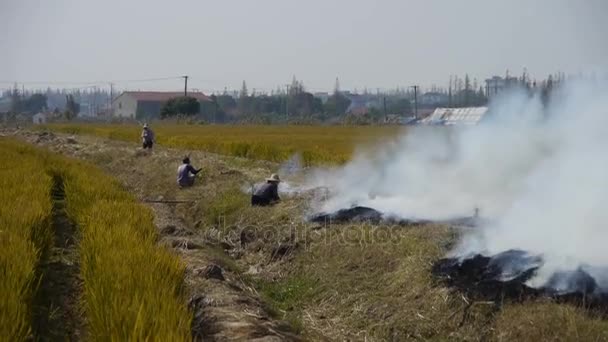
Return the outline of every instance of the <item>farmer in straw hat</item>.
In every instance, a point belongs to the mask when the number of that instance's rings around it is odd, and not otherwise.
[[[152,149],[155,139],[154,132],[149,128],[147,123],[146,122],[143,126],[142,134],[141,134],[143,150],[147,148]]]
[[[280,177],[276,174],[272,174],[267,180],[266,178],[266,183],[261,186],[253,193],[251,201],[252,206],[268,206],[280,201],[278,194],[278,185],[280,182]]]

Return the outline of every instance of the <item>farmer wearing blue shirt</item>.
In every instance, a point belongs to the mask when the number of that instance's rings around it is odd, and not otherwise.
[[[280,182],[280,177],[276,174],[272,174],[266,181],[266,183],[261,186],[254,192],[252,196],[251,201],[252,206],[267,206],[272,205],[280,201],[278,193],[278,186]]]
[[[197,174],[202,170],[202,168],[196,169],[190,164],[190,160],[188,156],[183,159],[183,164],[178,167],[177,183],[181,187],[189,187],[193,185]]]

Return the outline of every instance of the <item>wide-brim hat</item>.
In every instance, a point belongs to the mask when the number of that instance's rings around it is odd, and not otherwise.
[[[280,182],[280,179],[278,175],[276,174],[272,174],[268,179],[267,177],[267,181],[272,182],[278,182],[276,183]]]

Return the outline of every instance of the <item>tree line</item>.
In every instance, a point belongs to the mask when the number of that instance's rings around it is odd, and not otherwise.
[[[10,101],[10,108],[9,112],[13,114],[22,113],[28,113],[32,114],[49,110],[48,101],[48,95],[43,93],[32,93],[28,94],[24,92],[23,93],[15,86],[8,94]],[[57,106],[52,111],[56,119],[62,118],[68,120],[74,119],[80,111],[80,104],[75,99],[73,94],[65,94],[65,103],[61,111]]]
[[[195,106],[195,99],[186,97],[171,100],[165,104],[161,110],[161,118],[169,118],[181,115],[190,116],[198,115],[203,121],[220,123],[237,121],[255,123],[294,122],[307,122],[348,119],[355,116],[363,117],[372,121],[382,121],[387,113],[401,115],[411,115],[412,109],[411,102],[405,93],[379,94],[354,94],[347,91],[342,91],[337,80],[333,92],[324,97],[317,96],[307,90],[303,83],[294,77],[290,85],[284,90],[279,89],[268,94],[249,91],[247,84],[244,80],[237,96],[233,96],[226,91],[220,94],[214,94],[210,96],[210,101],[204,101]]]
[[[230,93],[226,91],[210,95],[210,100],[200,102],[191,97],[181,97],[173,99],[162,105],[161,118],[170,118],[180,116],[193,117],[199,121],[219,123],[236,122],[264,123],[337,121],[357,123],[369,123],[386,121],[390,117],[413,116],[415,103],[418,109],[442,107],[466,107],[487,105],[489,95],[493,90],[491,85],[471,79],[467,73],[464,77],[450,76],[448,88],[434,87],[415,93],[411,87],[386,90],[382,92],[365,89],[361,92],[341,91],[338,78],[332,93],[313,93],[307,90],[303,83],[294,77],[290,85],[268,93],[259,93],[254,88],[251,92],[244,80],[239,92]],[[52,111],[57,118],[73,119],[82,111],[96,114],[110,103],[111,94],[107,91],[97,87],[81,90],[51,89],[21,92],[16,85],[13,89],[4,92],[3,97],[10,99],[10,109],[12,113],[27,112]],[[553,89],[567,78],[562,72],[537,82],[525,70],[520,78],[508,74],[498,79],[509,87],[518,87],[526,89],[532,94],[539,94],[546,104]],[[428,97],[433,97],[434,101],[429,101]]]

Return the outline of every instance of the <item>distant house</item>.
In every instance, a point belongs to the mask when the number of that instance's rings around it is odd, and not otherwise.
[[[420,121],[421,124],[432,125],[475,125],[481,121],[487,113],[488,109],[487,107],[468,107],[466,108],[438,108],[430,115]]]
[[[114,117],[135,119],[136,118],[159,118],[162,106],[170,99],[184,96],[183,92],[163,92],[141,91],[127,91],[115,98],[112,102],[112,111]],[[200,102],[211,101],[209,97],[200,92],[189,92],[188,96],[196,98]]]
[[[323,102],[321,103],[326,103],[330,96],[330,94],[326,92],[317,92],[313,94],[314,96],[314,97],[318,98]]]
[[[434,106],[439,106],[447,104],[449,100],[449,96],[446,94],[438,92],[427,92],[423,94],[422,94],[420,98],[420,104],[423,106],[433,107]]]
[[[47,114],[40,112],[32,116],[33,125],[34,124],[38,124],[36,125],[42,124],[46,124],[47,122]]]
[[[485,80],[486,86],[486,96],[491,99],[503,91],[512,87],[518,84],[518,79],[515,77],[508,77],[504,78],[499,76],[493,76],[493,77]]]
[[[364,96],[357,94],[350,94],[349,92],[348,98],[349,98],[351,102],[349,106],[346,111],[348,113],[360,115],[363,115],[368,113],[369,109],[367,105],[367,98]]]

